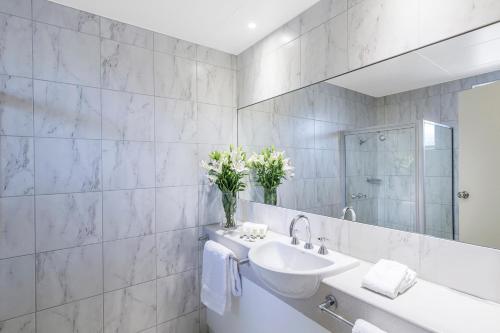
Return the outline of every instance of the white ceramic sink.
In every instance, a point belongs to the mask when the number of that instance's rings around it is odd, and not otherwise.
[[[315,294],[319,287],[322,279],[345,271],[359,264],[357,260],[332,251],[325,255],[319,255],[316,248],[309,250],[304,249],[303,244],[297,245],[287,244],[281,241],[271,240],[255,246],[251,248],[248,254],[251,264],[258,277],[271,289],[282,296],[299,299],[310,297]]]

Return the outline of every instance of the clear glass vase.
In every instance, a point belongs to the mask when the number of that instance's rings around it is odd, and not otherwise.
[[[277,204],[277,188],[264,188],[264,203],[269,205],[273,205],[276,206]]]
[[[228,230],[233,230],[237,228],[236,223],[235,216],[237,205],[237,192],[222,192],[222,204],[224,209],[225,215],[225,220],[222,224],[222,228]]]

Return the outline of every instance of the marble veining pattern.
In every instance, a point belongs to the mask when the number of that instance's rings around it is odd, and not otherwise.
[[[1,321],[32,312],[35,310],[35,264],[33,255],[24,256],[0,260],[0,295],[3,295],[0,299],[0,321]]]
[[[154,147],[153,143],[147,142],[121,141],[103,141],[102,145],[104,190],[125,189],[147,187],[154,187]]]
[[[104,332],[127,333],[134,333],[154,325],[156,320],[155,282],[154,281],[104,294]]]
[[[81,11],[68,7],[59,5],[47,0],[33,0],[33,20],[50,24],[77,31],[94,35],[99,35],[99,18],[97,15]]]
[[[124,238],[151,234],[155,232],[155,201],[154,203],[155,194],[154,189],[136,189],[134,190],[105,191],[103,195],[103,220],[104,240],[114,240]]]
[[[36,224],[37,242],[36,246],[37,252],[55,250],[69,247],[78,246],[100,242],[102,239],[102,195],[98,192],[90,192],[86,193],[61,194],[53,195],[36,196]]]
[[[28,79],[10,76],[0,76],[0,135],[10,135],[29,136],[33,135],[33,87],[32,80]]]
[[[197,70],[197,87],[198,101],[210,104],[229,106],[235,106],[235,101],[233,93],[234,87],[236,83],[236,77],[233,71],[224,68],[202,63],[198,63]]]
[[[153,49],[153,32],[123,23],[102,17],[101,18],[101,37],[114,40],[116,41],[133,45],[149,49]]]
[[[198,312],[193,312],[191,313],[172,320],[166,323],[158,325],[156,333],[176,333],[187,332],[185,333],[192,332],[199,332],[200,322],[199,315],[198,317]]]
[[[29,254],[34,252],[34,204],[33,197],[29,196],[23,196],[21,197],[12,197],[0,198],[0,259]]]
[[[34,193],[34,155],[33,139],[28,137],[20,137],[0,136],[0,155],[2,158],[0,161],[0,196],[25,195],[29,195]]]
[[[161,324],[161,330],[194,331],[198,328],[198,279],[197,250],[199,196],[206,180],[201,178],[199,148],[205,158],[211,149],[225,149],[234,139],[236,57],[199,45],[70,8],[47,0],[0,0],[0,329],[1,333],[71,332],[92,333],[111,332],[156,333],[156,326]],[[203,78],[215,101],[229,105],[211,105],[199,102],[197,90],[197,65],[211,66],[224,75],[207,76]],[[204,216],[221,214],[220,199],[217,191],[211,191],[209,202],[214,211],[204,210]],[[181,275],[163,288],[164,298],[156,293],[156,281],[182,271]],[[220,120],[199,124],[197,104],[202,104],[203,119]],[[157,320],[156,309],[160,296],[165,315]],[[224,83],[224,76],[231,78],[233,84]],[[198,128],[201,124],[202,139],[198,139]],[[163,252],[157,258],[157,250],[160,246]]]
[[[155,248],[155,235],[126,239],[104,243],[104,291],[109,291],[131,286],[143,282],[153,280],[155,276],[156,253]]]
[[[36,290],[37,310],[40,310],[97,295],[102,292],[103,288],[102,279],[102,251],[100,244],[79,247],[49,252],[45,252],[37,254],[36,259]]]
[[[154,98],[150,96],[107,90],[102,90],[101,98],[103,114],[102,115],[102,131],[103,139],[119,140],[153,141],[154,116]]]
[[[95,88],[91,88],[66,84],[61,84],[35,80],[34,87],[34,109],[35,135],[43,137],[79,138],[90,139],[100,139],[101,133],[101,112],[99,90]]]
[[[38,194],[98,191],[102,189],[101,170],[101,146],[99,141],[95,140],[50,139],[46,138],[36,139],[35,149],[36,163],[37,167],[35,171],[36,185],[36,191]]]
[[[149,50],[117,42],[111,40],[103,39],[101,42],[101,82],[103,88],[151,95],[154,93],[153,76],[153,52]]]
[[[41,311],[37,315],[37,333],[72,332],[102,333],[103,317],[103,305],[102,296],[96,296],[90,298]]]
[[[8,15],[0,14],[0,73],[5,74],[29,77],[32,75],[32,23],[28,20]]]
[[[98,37],[37,22],[34,26],[33,48],[34,70],[33,76],[38,79],[85,85],[93,87],[99,87],[99,39]]]

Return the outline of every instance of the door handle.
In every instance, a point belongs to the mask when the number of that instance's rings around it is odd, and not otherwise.
[[[469,192],[465,191],[461,191],[457,193],[457,197],[461,199],[468,199],[470,195]]]

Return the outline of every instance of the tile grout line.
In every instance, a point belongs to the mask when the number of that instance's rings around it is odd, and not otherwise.
[[[157,228],[157,204],[156,199],[157,171],[157,151],[156,122],[156,110],[157,112],[156,103],[157,98],[156,95],[156,63],[155,58],[156,56],[153,51],[153,63],[152,61],[153,70],[153,135],[153,158],[154,170],[153,170],[155,190],[153,195],[154,205],[153,214],[154,212],[154,219],[153,223],[155,229],[153,234],[154,236],[155,249],[154,262],[155,295],[155,321],[154,326],[156,331],[158,323],[158,271],[158,255]],[[153,32],[153,50],[156,48],[155,42],[156,38]]]
[[[104,289],[105,291],[105,265],[104,261],[105,257],[104,252],[104,188],[104,174],[103,151],[103,122],[102,85],[102,40],[100,36],[102,35],[101,16],[98,16],[99,30],[99,91],[100,115],[100,147],[101,177],[101,243],[101,261],[102,294],[101,298],[102,310],[102,322],[101,326],[102,332],[104,332],[105,314]]]

